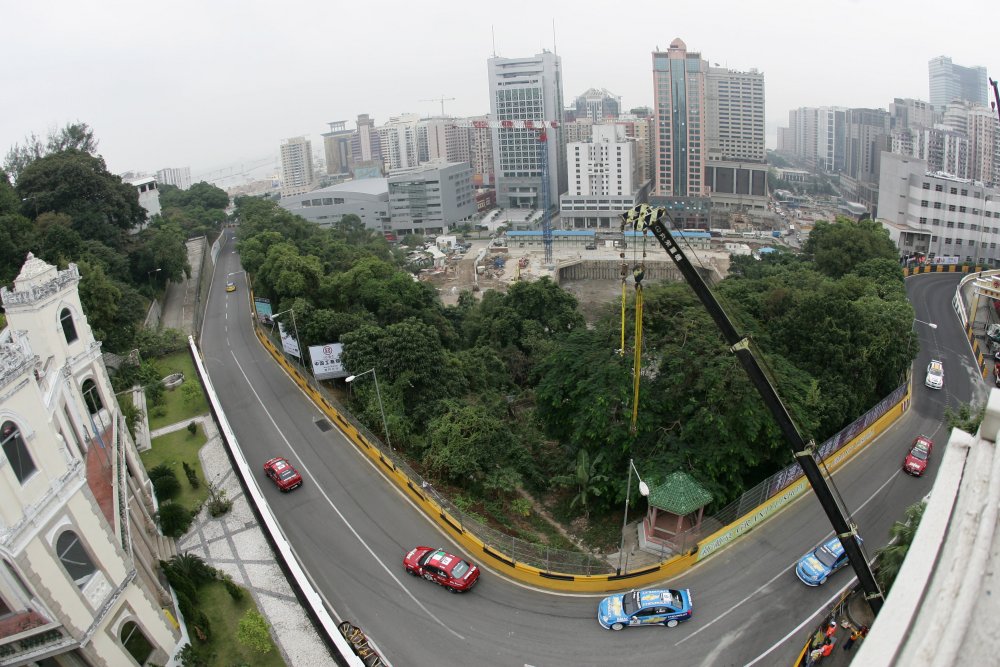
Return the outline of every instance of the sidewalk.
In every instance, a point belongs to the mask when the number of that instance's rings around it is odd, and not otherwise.
[[[258,524],[232,468],[216,426],[210,415],[204,415],[156,430],[149,435],[154,437],[185,428],[192,420],[202,424],[208,441],[200,450],[199,455],[206,480],[224,491],[234,504],[231,511],[219,518],[212,518],[205,508],[198,514],[188,533],[176,541],[178,553],[189,553],[199,556],[208,564],[230,575],[236,583],[247,589],[271,627],[271,635],[288,667],[312,667],[331,663],[332,658],[291,588]]]

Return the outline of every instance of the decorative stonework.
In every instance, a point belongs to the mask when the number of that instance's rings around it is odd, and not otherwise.
[[[30,305],[51,296],[68,285],[73,284],[81,280],[77,264],[69,263],[67,270],[57,271],[55,267],[35,258],[29,252],[29,258],[15,282],[14,290],[4,287],[0,288],[0,299],[6,309],[12,306]]]
[[[2,343],[0,346],[0,388],[4,387],[25,373],[29,367],[33,365],[37,358],[26,355],[21,347],[15,343]]]

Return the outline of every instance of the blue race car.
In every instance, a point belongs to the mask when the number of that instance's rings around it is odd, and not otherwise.
[[[848,558],[838,537],[833,537],[802,557],[795,568],[796,574],[802,582],[810,586],[818,586],[824,584],[828,577],[848,563]],[[864,543],[859,535],[855,537],[859,546]]]
[[[662,625],[673,628],[680,622],[691,618],[693,611],[690,589],[664,589],[662,590],[643,590],[614,595],[604,598],[599,605],[597,619],[603,628],[613,630],[621,630],[627,626]]]

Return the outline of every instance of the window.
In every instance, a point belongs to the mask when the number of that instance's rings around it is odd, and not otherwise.
[[[56,547],[58,558],[78,588],[82,589],[95,573],[96,569],[86,550],[76,534],[72,530],[67,530],[58,537]]]
[[[86,379],[82,385],[82,391],[89,413],[93,415],[100,411],[104,406],[96,384],[92,379]]]
[[[13,422],[7,421],[0,429],[0,438],[2,438],[2,447],[13,472],[21,484],[37,470],[35,466],[19,429]]]
[[[938,192],[942,192],[943,190],[943,186],[940,184],[936,184],[935,187],[935,191]]]
[[[60,314],[60,321],[64,334],[67,343],[71,343],[77,340],[78,336],[75,327],[72,314],[69,308],[64,308]]]
[[[132,621],[127,621],[122,627],[120,633],[120,639],[124,647],[136,662],[141,665],[144,665],[154,650],[150,642],[136,623]]]

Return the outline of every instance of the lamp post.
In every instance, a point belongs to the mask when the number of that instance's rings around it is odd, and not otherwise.
[[[157,268],[148,272],[148,278],[151,290],[153,286],[152,275],[162,271],[162,268]]]
[[[630,458],[629,462],[627,490],[620,547],[619,558],[619,564],[617,574],[622,574],[622,562],[624,550],[625,532],[627,525],[628,510],[631,486],[631,480],[633,471],[639,482],[639,491],[642,496],[648,497],[650,490],[647,484],[641,478],[634,464],[633,459]]]
[[[979,263],[980,255],[987,255],[989,254],[982,251],[983,241],[983,237],[985,229],[984,225],[985,221],[985,213],[986,203],[992,201],[992,195],[984,195],[982,207],[980,213],[980,220],[979,239],[977,243],[977,264]],[[992,264],[991,258],[987,256],[982,258],[987,260],[987,264]]]
[[[298,351],[298,361],[302,364],[302,344],[297,329],[294,312],[294,309],[290,308],[290,309],[285,310],[271,316],[272,322],[282,315],[290,312],[292,316],[293,328],[295,335],[296,344]]]
[[[381,416],[383,422],[383,426],[387,444],[391,450],[393,449],[385,415],[384,408],[377,379],[377,375],[374,367],[359,374],[349,376],[344,380],[348,383],[351,383],[360,377],[371,373],[374,379]]]
[[[924,324],[925,325],[932,329],[936,329],[939,326],[935,323],[925,321],[914,318],[909,332],[908,341],[908,352],[911,357],[911,364],[915,359],[915,355],[912,349],[912,341],[916,323]]]

